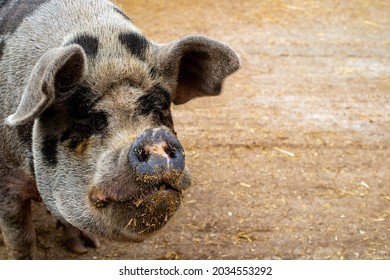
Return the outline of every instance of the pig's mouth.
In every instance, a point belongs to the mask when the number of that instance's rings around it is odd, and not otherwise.
[[[94,224],[93,231],[114,239],[134,241],[141,241],[164,226],[179,208],[182,202],[183,192],[191,185],[191,178],[184,161],[185,154],[182,146],[173,134],[163,128],[152,128],[146,130],[138,135],[129,149],[125,148],[104,155],[98,166],[95,178],[88,189],[88,193],[83,198],[87,200],[87,211],[93,220],[90,224]],[[109,170],[113,166],[118,166],[113,170]]]
[[[109,223],[114,232],[115,237],[124,240],[129,233],[138,235],[135,241],[141,241],[149,235],[160,229],[165,225],[178,209],[181,205],[183,196],[182,191],[166,183],[151,185],[141,188],[135,193],[126,198],[115,198],[111,197],[105,192],[98,188],[93,189],[89,196],[89,201],[91,206],[96,209],[95,213],[105,221]]]

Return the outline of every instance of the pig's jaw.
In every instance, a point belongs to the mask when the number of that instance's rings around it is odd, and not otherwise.
[[[96,188],[91,188],[89,192],[84,194],[80,194],[79,198],[67,199],[62,196],[56,198],[56,209],[49,209],[56,218],[73,226],[82,230],[96,234],[103,237],[122,241],[141,242],[164,226],[176,212],[182,203],[183,194],[181,190],[178,190],[166,184],[156,186],[149,186],[142,188],[127,199],[119,200],[112,199],[100,189]]]
[[[135,234],[137,240],[145,238],[156,231],[160,229],[165,225],[178,209],[182,202],[182,192],[167,185],[163,184],[159,186],[152,186],[144,188],[127,199],[121,200],[115,200],[108,197],[105,193],[98,189],[93,189],[89,195],[89,208],[95,219],[103,222],[110,233],[108,235],[117,239],[133,239]]]

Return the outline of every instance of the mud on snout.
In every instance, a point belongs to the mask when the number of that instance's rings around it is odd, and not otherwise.
[[[185,167],[185,154],[182,146],[173,134],[162,128],[155,128],[146,130],[137,136],[129,148],[124,148],[107,153],[99,164],[95,182],[89,189],[87,200],[88,206],[96,220],[100,221],[102,234],[113,238],[122,240],[141,241],[164,226],[179,208],[182,202],[183,191],[191,185],[191,179],[188,171]]]

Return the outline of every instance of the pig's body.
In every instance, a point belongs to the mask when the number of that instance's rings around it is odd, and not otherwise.
[[[183,190],[190,186],[190,176],[185,166],[184,150],[176,138],[170,110],[170,103],[181,104],[195,97],[219,94],[224,78],[238,68],[238,58],[232,50],[219,42],[200,36],[186,37],[165,45],[158,45],[146,39],[123,13],[110,2],[102,0],[51,0],[19,1],[9,0],[0,3],[0,190],[0,226],[11,258],[35,258],[35,235],[30,216],[30,201],[42,199],[48,209],[63,225],[72,250],[84,251],[80,240],[99,245],[92,233],[116,239],[139,242],[163,226],[179,207]]]

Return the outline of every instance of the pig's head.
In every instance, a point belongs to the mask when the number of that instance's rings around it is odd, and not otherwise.
[[[218,42],[202,36],[191,36],[163,45],[154,44],[138,33],[120,33],[103,39],[86,34],[69,36],[60,47],[49,50],[41,57],[32,70],[16,112],[7,118],[7,123],[13,127],[33,123],[33,147],[35,175],[39,192],[47,208],[58,218],[78,228],[116,239],[140,241],[166,224],[181,204],[182,192],[190,186],[191,179],[185,164],[185,154],[182,146],[176,137],[170,109],[171,103],[182,104],[196,97],[216,95],[220,93],[224,79],[239,67],[238,57],[230,48]]]

